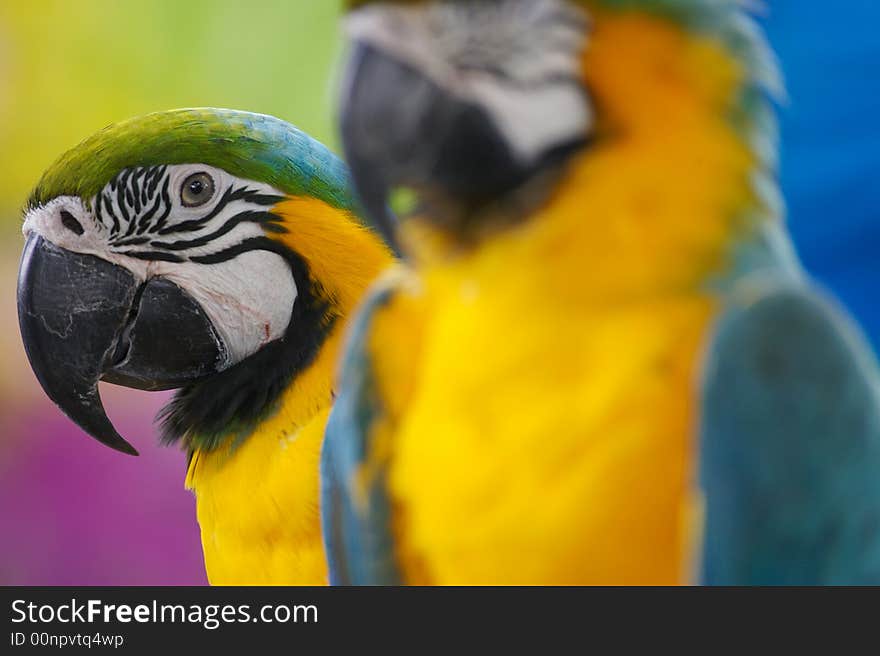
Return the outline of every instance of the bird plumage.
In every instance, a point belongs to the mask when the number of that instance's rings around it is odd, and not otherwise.
[[[702,382],[700,475],[706,502],[705,542],[701,560],[701,581],[713,585],[833,585],[876,584],[880,579],[880,489],[875,472],[880,461],[880,383],[876,360],[858,327],[851,322],[846,312],[803,278],[763,273],[742,281],[728,296],[728,303],[711,342]]]
[[[368,230],[352,220],[339,221],[338,210],[309,198],[291,198],[280,203],[274,209],[292,228],[278,238],[290,249],[300,254],[340,320],[330,325],[313,360],[294,377],[281,392],[275,408],[250,427],[232,426],[218,436],[219,446],[206,452],[196,448],[187,473],[187,486],[196,493],[208,573],[212,582],[240,584],[327,584],[328,573],[319,520],[319,460],[325,425],[332,404],[336,367],[345,321],[374,277],[390,262],[388,252]],[[252,370],[249,375],[259,378],[267,372]]]
[[[679,583],[699,581],[701,559],[709,582],[745,582],[754,554],[765,556],[763,581],[822,582],[833,568],[811,562],[787,577],[783,551],[754,546],[773,532],[748,534],[746,528],[762,511],[770,526],[788,513],[809,515],[812,499],[759,494],[743,483],[744,471],[766,462],[807,471],[819,458],[788,451],[807,427],[796,423],[788,433],[759,432],[744,446],[733,445],[749,420],[760,421],[785,394],[797,408],[812,404],[793,367],[775,388],[728,388],[751,381],[738,330],[762,332],[760,319],[740,305],[742,289],[752,283],[755,303],[778,307],[769,316],[784,320],[779,338],[796,337],[802,319],[815,334],[792,357],[806,358],[841,320],[814,296],[785,235],[775,178],[775,125],[771,101],[782,91],[772,54],[740,1],[597,0],[583,3],[591,26],[581,65],[583,84],[596,111],[595,134],[548,179],[545,200],[524,210],[503,198],[468,215],[469,227],[437,221],[432,197],[397,230],[412,265],[373,293],[357,321],[348,346],[337,404],[330,417],[323,461],[325,536],[339,583]],[[868,372],[854,380],[856,417],[873,417],[875,367],[862,349],[840,346],[835,354],[838,370]],[[437,177],[406,179],[402,165],[381,163],[395,182],[457,199],[454,187],[429,188]],[[815,529],[800,524],[777,541],[816,552],[824,548]],[[861,453],[874,453],[871,421],[852,438]],[[800,301],[788,306],[775,293],[782,284],[797,286]],[[871,568],[853,565],[835,580],[862,581]],[[835,451],[835,434],[818,431],[819,453]],[[845,475],[826,467],[822,476],[838,485]],[[347,147],[357,154],[358,132],[350,128]],[[846,511],[841,500],[828,506],[829,516]],[[735,463],[726,457],[733,448],[745,454]],[[865,490],[871,483],[862,476],[854,489]],[[860,526],[870,533],[870,509]],[[842,543],[857,533],[840,531]],[[832,403],[818,410],[835,415]]]
[[[179,389],[160,415],[163,441],[182,445],[191,457],[185,485],[195,492],[208,576],[211,583],[322,584],[328,580],[318,514],[318,461],[325,422],[333,399],[334,371],[342,330],[361,293],[390,260],[389,250],[360,218],[345,165],[321,144],[284,121],[269,116],[231,110],[200,108],[159,112],[109,126],[61,156],[42,176],[27,205],[24,230],[28,240],[19,283],[19,305],[24,339],[32,365],[49,395],[89,433],[117,449],[136,454],[106,419],[97,390],[98,379],[146,389]],[[47,271],[59,280],[44,280]]]

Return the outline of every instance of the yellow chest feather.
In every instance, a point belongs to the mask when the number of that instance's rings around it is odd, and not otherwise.
[[[401,562],[411,583],[677,583],[685,578],[690,542],[692,443],[695,419],[695,368],[713,311],[712,301],[698,295],[672,295],[614,306],[576,308],[544,294],[530,295],[528,284],[515,274],[497,286],[457,276],[429,282],[445,286],[447,293],[429,300],[431,323],[423,331],[417,387],[399,421],[391,454],[390,486]]]
[[[304,426],[288,431],[262,431],[253,435],[232,451],[219,450],[211,453],[194,453],[187,484],[196,492],[198,520],[201,528],[204,555],[209,581],[216,585],[323,585],[327,583],[327,567],[321,539],[318,503],[319,489],[318,475],[320,452],[328,410],[323,410]]]
[[[539,213],[473,247],[443,250],[434,242],[417,254],[418,290],[403,294],[380,314],[371,343],[381,393],[391,411],[392,438],[380,441],[390,469],[388,482],[399,561],[407,581],[423,583],[676,583],[688,580],[696,504],[692,446],[697,420],[696,387],[700,356],[717,308],[704,283],[721,270],[751,198],[748,179],[752,157],[724,116],[735,101],[742,71],[713,44],[689,38],[676,28],[645,17],[596,13],[591,46],[584,62],[585,76],[602,114],[597,141],[569,169],[562,184]],[[410,376],[400,376],[395,346],[415,330],[419,335]]]
[[[209,453],[195,451],[189,469],[186,486],[195,492],[207,573],[211,584],[322,585],[327,583],[327,568],[320,530],[319,499],[319,462],[325,427],[330,408],[332,375],[341,329],[337,328],[330,336],[315,362],[301,374],[285,392],[275,414],[263,421],[255,431],[244,439]]]

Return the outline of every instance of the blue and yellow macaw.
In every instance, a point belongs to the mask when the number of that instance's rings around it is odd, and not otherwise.
[[[18,286],[20,328],[31,365],[48,396],[90,435],[121,452],[137,454],[108,421],[98,394],[98,380],[149,390],[181,388],[162,414],[163,440],[181,443],[191,453],[186,485],[195,492],[208,578],[214,584],[320,584],[328,582],[318,511],[320,449],[333,394],[333,379],[343,326],[368,284],[390,261],[389,249],[356,216],[346,167],[321,144],[283,121],[263,115],[221,109],[187,109],[151,114],[107,127],[60,157],[44,174],[27,204],[23,229],[26,239]]]
[[[410,265],[385,276],[353,323],[322,458],[323,521],[334,583],[505,584],[851,583],[880,582],[880,437],[877,365],[857,329],[803,274],[785,231],[775,178],[776,138],[772,99],[783,92],[771,51],[737,0],[501,0],[445,2],[355,2],[345,24],[351,45],[341,111],[342,135],[359,194],[374,220],[408,257]],[[412,215],[396,225],[385,208],[387,200]]]

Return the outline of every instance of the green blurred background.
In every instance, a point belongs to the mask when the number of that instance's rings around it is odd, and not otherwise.
[[[176,450],[159,448],[150,421],[164,397],[106,387],[102,390],[111,418],[142,452],[140,459],[125,458],[101,448],[68,422],[43,396],[25,362],[15,321],[15,278],[21,246],[20,208],[42,171],[65,150],[109,123],[151,111],[190,106],[230,107],[281,116],[334,148],[332,108],[334,63],[339,54],[338,17],[340,3],[333,0],[147,0],[0,0],[0,355],[0,584],[201,583],[204,577],[192,496],[182,488],[186,456]]]

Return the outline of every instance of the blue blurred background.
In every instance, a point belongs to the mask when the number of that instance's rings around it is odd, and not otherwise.
[[[27,366],[19,340],[14,303],[16,271],[21,244],[19,208],[42,170],[61,152],[108,123],[145,112],[183,106],[222,106],[270,113],[289,120],[334,147],[332,97],[334,61],[338,52],[337,1],[265,0],[248,3],[230,0],[154,0],[146,4],[105,0],[0,0],[0,281],[0,468],[0,584],[200,584],[205,583],[193,499],[183,488],[185,455],[157,445],[151,419],[166,397],[105,386],[102,391],[112,420],[143,454],[139,459],[127,458],[100,446],[71,425],[44,397]],[[880,282],[880,135],[880,4],[874,0],[769,0],[763,21],[785,70],[790,101],[782,109],[782,184],[789,208],[789,225],[806,268],[851,309],[876,347],[880,345],[880,305],[874,301]]]
[[[789,211],[789,226],[806,268],[839,298],[857,316],[876,349],[880,344],[880,304],[877,299],[880,280],[880,39],[877,28],[880,23],[880,3],[875,0],[844,0],[834,3],[811,0],[770,0],[764,24],[783,66],[790,100],[781,110],[782,128],[782,157],[781,180]]]

